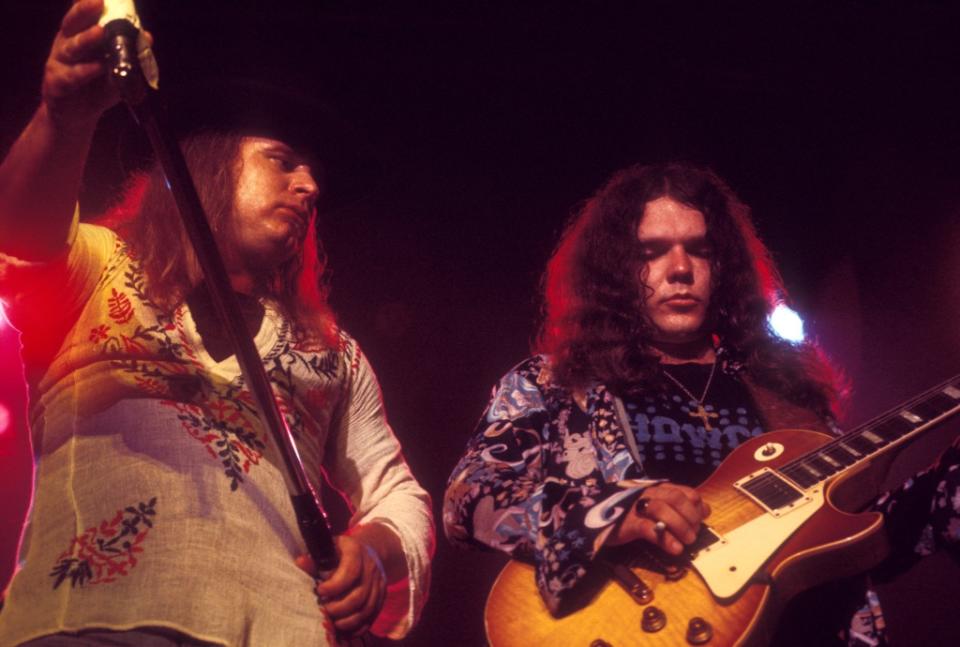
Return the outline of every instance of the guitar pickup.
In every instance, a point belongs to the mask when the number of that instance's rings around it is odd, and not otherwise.
[[[761,506],[770,514],[776,517],[786,514],[812,501],[812,497],[772,470],[765,468],[735,482],[733,486],[746,495]]]

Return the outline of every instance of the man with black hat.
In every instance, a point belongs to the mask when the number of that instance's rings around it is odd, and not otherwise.
[[[118,99],[104,76],[101,0],[79,0],[66,13],[45,66],[40,106],[0,166],[0,291],[9,319],[21,330],[36,464],[36,484],[30,522],[20,549],[21,568],[12,582],[0,619],[2,644],[319,645],[366,632],[402,637],[416,621],[425,599],[434,539],[429,498],[410,473],[386,419],[375,375],[354,340],[335,324],[322,283],[324,262],[316,247],[314,219],[324,192],[316,164],[297,144],[245,129],[196,132],[181,144],[279,404],[313,480],[323,470],[351,502],[349,531],[336,539],[340,560],[337,570],[317,582],[294,518],[276,449],[259,420],[233,357],[197,288],[202,278],[159,170],[135,179],[107,226],[79,223],[75,207],[84,164],[99,116]]]

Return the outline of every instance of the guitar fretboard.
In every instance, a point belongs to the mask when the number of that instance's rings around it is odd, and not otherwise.
[[[881,453],[934,426],[960,412],[960,375],[955,377],[815,450],[789,463],[777,471],[790,482],[771,472],[762,474],[741,485],[771,509],[777,509],[789,504],[803,496],[791,483],[807,489],[839,473],[876,454]]]

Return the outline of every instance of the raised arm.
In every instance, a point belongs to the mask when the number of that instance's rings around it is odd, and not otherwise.
[[[65,14],[46,61],[41,90],[41,101],[33,116],[0,165],[0,251],[31,262],[49,260],[61,251],[65,245],[91,140],[100,115],[119,99],[105,75],[106,65],[102,58],[104,30],[96,24],[103,9],[103,0],[78,0]]]

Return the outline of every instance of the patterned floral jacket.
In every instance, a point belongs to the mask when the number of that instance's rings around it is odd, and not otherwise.
[[[491,547],[536,563],[537,585],[552,613],[563,613],[565,598],[586,575],[588,566],[617,521],[646,487],[658,481],[648,479],[632,457],[616,414],[613,395],[601,384],[576,397],[576,403],[570,392],[552,382],[546,358],[539,355],[520,364],[501,380],[464,455],[450,478],[444,504],[444,528],[449,539],[456,544]],[[573,432],[567,424],[576,406],[589,414],[591,420],[586,434]]]

